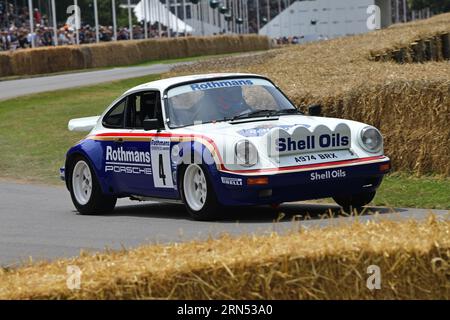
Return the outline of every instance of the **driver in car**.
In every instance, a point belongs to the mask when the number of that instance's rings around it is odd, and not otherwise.
[[[243,96],[243,92],[242,87],[238,86],[229,87],[206,90],[204,91],[204,95],[196,105],[195,107],[196,111],[194,117],[194,121],[210,122],[216,120],[222,120],[225,118],[232,118],[235,116],[246,113],[251,112],[252,108],[247,104]]]

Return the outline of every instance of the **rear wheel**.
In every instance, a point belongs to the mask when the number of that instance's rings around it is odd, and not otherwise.
[[[191,164],[186,167],[182,168],[181,176],[180,189],[183,201],[191,217],[196,220],[211,220],[217,217],[220,206],[215,195],[211,184],[203,168],[199,165],[195,164]]]
[[[345,212],[352,213],[354,209],[358,210],[362,207],[368,204],[372,201],[375,196],[376,192],[368,192],[364,193],[361,193],[352,195],[344,196],[337,196],[333,197],[334,201],[339,205],[342,207]]]
[[[117,199],[117,198],[111,196],[107,196],[103,194],[96,177],[87,161],[84,157],[80,156],[74,160],[69,179],[70,185],[70,192],[73,203],[80,214],[84,215],[108,213],[114,209]]]

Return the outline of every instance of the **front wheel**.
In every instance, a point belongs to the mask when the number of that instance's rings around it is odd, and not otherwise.
[[[215,195],[211,184],[203,168],[196,164],[192,164],[182,169],[180,186],[182,199],[189,213],[193,219],[206,221],[207,220],[211,220],[217,217],[220,206]]]
[[[80,214],[85,215],[110,213],[114,209],[117,199],[117,198],[111,196],[107,196],[103,194],[96,177],[86,159],[80,156],[76,158],[70,171],[69,181],[70,183],[70,192],[73,203]]]
[[[365,192],[367,193],[362,193],[344,196],[334,196],[333,198],[336,203],[343,208],[344,211],[350,213],[355,209],[358,210],[362,207],[368,204],[372,201],[375,196],[376,192]]]

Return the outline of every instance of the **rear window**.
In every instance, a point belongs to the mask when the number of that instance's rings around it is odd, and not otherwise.
[[[105,127],[114,128],[123,128],[124,126],[124,118],[126,106],[126,99],[124,99],[111,109],[104,118],[103,120],[103,124]]]

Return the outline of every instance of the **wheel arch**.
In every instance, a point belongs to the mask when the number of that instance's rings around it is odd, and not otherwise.
[[[65,181],[67,189],[70,190],[71,186],[70,181],[70,179],[75,161],[77,157],[82,157],[87,161],[91,168],[93,167],[90,159],[85,153],[80,150],[76,150],[78,151],[69,152],[66,157],[65,166],[65,174],[66,178]]]
[[[79,157],[83,157],[88,163],[91,169],[93,174],[97,180],[101,188],[103,193],[106,193],[106,183],[102,177],[102,176],[98,174],[98,168],[96,164],[92,160],[90,156],[82,149],[78,148],[79,149],[71,150],[66,154],[65,169],[65,177],[66,175],[65,183],[68,190],[71,188],[70,179],[72,172],[75,160]]]
[[[213,163],[209,164],[203,161],[203,155],[205,150],[213,160],[214,158],[211,152],[204,143],[200,143],[194,144],[192,140],[189,142],[192,154],[193,155],[191,159],[201,159],[201,163],[190,162],[188,163],[182,162],[176,166],[176,178],[177,188],[180,193],[180,185],[182,176],[181,175],[189,164],[193,164],[194,163],[200,165],[203,169],[213,188],[213,190],[216,195],[219,190],[217,183],[218,179],[220,179],[219,175],[218,164],[214,161]],[[179,194],[179,195],[181,199],[181,194]]]

